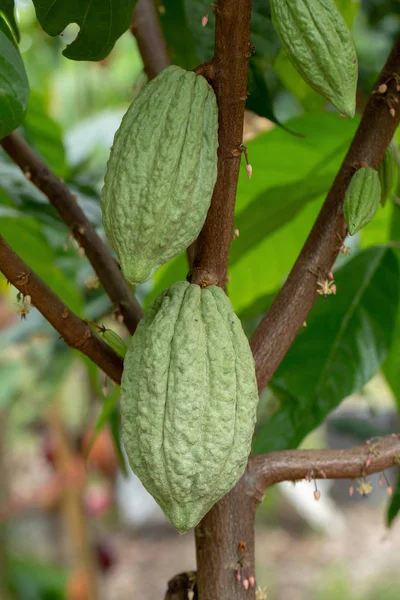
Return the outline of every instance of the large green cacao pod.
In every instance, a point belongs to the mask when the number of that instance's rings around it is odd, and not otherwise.
[[[378,172],[381,185],[381,203],[383,207],[392,191],[398,175],[398,168],[393,141],[386,150],[383,160],[380,164]]]
[[[283,48],[293,65],[302,77],[312,88],[332,102],[342,114],[353,117],[355,112],[356,90],[358,73],[356,52],[352,37],[345,21],[337,7],[334,0],[270,0],[272,20],[275,29],[281,41]]]
[[[131,467],[161,507],[172,525],[182,532],[194,527],[215,503],[231,489],[243,474],[251,447],[258,397],[253,357],[245,334],[228,298],[219,287],[204,288],[185,282],[177,282],[164,292],[153,302],[132,338],[125,358],[120,397],[121,402],[122,436]]]
[[[199,234],[209,208],[217,174],[218,118],[215,94],[204,77],[186,71],[176,66],[170,66],[147,85],[129,107],[115,136],[108,163],[101,199],[104,230],[119,259],[123,273],[129,283],[136,285],[149,279],[157,268],[186,249]]]
[[[381,188],[378,171],[367,166],[356,171],[352,178],[346,191],[343,210],[345,219],[349,233],[353,235],[359,231],[373,219],[379,206],[381,195]]]

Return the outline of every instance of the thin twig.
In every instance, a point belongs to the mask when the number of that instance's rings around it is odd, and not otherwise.
[[[11,283],[25,296],[30,296],[31,302],[58,332],[69,346],[85,354],[105,372],[110,378],[119,383],[121,378],[123,361],[110,347],[93,332],[86,322],[82,320],[70,310],[46,284],[25,264],[0,235],[0,270]]]
[[[365,164],[377,169],[400,121],[400,105],[395,102],[390,103],[390,98],[399,98],[398,81],[393,77],[393,73],[400,73],[400,35],[374,87],[353,141],[317,219],[299,256],[287,280],[253,335],[251,345],[256,364],[257,378],[260,391],[266,386],[301,328],[317,296],[317,271],[326,277],[339,253],[341,244],[347,233],[342,209],[345,192],[356,169]],[[387,81],[388,89],[385,94],[377,93],[379,85]]]
[[[161,28],[154,0],[139,0],[133,12],[130,30],[136,39],[143,62],[145,72],[149,80],[153,79],[159,72],[170,65],[170,61],[167,49]]]
[[[106,292],[116,307],[124,317],[124,321],[130,333],[134,332],[138,323],[142,316],[142,310],[124,279],[117,263],[111,256],[103,242],[85,216],[82,210],[64,182],[55,175],[46,164],[31,148],[19,134],[14,132],[0,141],[4,149],[32,183],[45,194],[82,248],[93,267]]]

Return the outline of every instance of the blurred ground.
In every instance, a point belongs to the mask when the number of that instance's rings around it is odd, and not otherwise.
[[[400,572],[398,566],[400,554],[400,520],[389,532],[384,525],[386,499],[382,497],[355,498],[337,505],[346,526],[323,533],[315,530],[301,518],[285,496],[276,488],[269,492],[259,514],[256,538],[257,576],[258,583],[266,592],[268,600],[326,600],[394,600],[400,598]],[[104,518],[90,521],[92,532],[112,556],[113,565],[101,578],[102,600],[163,600],[167,581],[177,573],[195,568],[195,558],[193,534],[179,535],[168,526],[157,525],[138,530],[119,523],[113,514],[107,513]],[[65,561],[62,527],[56,512],[46,512],[35,509],[24,512],[10,522],[13,551],[22,557],[32,556],[61,563]],[[27,453],[26,449],[14,453],[10,466],[13,492],[35,489],[46,481],[49,473],[46,462],[36,448]],[[323,489],[321,501],[315,504],[316,511],[323,507],[325,493]]]

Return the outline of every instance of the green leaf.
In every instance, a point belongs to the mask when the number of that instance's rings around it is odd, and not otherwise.
[[[289,92],[290,92],[294,95],[306,111],[315,111],[320,110],[326,105],[327,101],[319,94],[312,89],[303,79],[296,70],[283,50],[281,50],[278,55],[274,64],[274,68],[280,80]]]
[[[337,6],[345,20],[349,28],[351,28],[353,24],[354,20],[357,15],[358,11],[360,7],[360,4],[356,2],[349,2],[349,0],[335,0]]]
[[[275,123],[280,125],[280,123],[275,115],[272,100],[270,97],[267,80],[267,75],[268,69],[264,68],[261,61],[257,60],[257,57],[252,57],[249,62],[248,84],[249,94],[246,103],[246,109],[252,111],[262,117],[266,118]]]
[[[27,105],[29,94],[29,85],[24,65],[15,40],[11,31],[5,19],[0,12],[0,86],[1,90],[0,99],[0,139],[4,137],[19,126],[23,118]]]
[[[318,168],[318,175],[329,173],[335,174],[350,143],[356,130],[358,118],[351,120],[341,118],[337,113],[309,113],[289,120],[284,124],[287,128],[303,137],[297,137],[289,134],[284,129],[276,127],[260,135],[254,139],[246,143],[250,162],[253,168],[252,179],[248,179],[245,170],[245,166],[243,161],[238,185],[236,211],[237,214],[259,194],[272,187],[288,184],[302,179]]]
[[[71,310],[82,317],[82,299],[80,294],[75,285],[68,280],[64,274],[54,263],[55,258],[53,250],[44,236],[40,225],[35,219],[27,217],[14,218],[4,217],[0,217],[0,232],[11,247],[29,267],[51,287],[51,288]]]
[[[20,35],[18,26],[15,17],[15,11],[14,0],[1,0],[0,7],[0,14],[2,11],[11,27],[18,42],[20,41]]]
[[[400,511],[400,473],[399,473],[396,487],[388,509],[387,518],[387,522],[389,528]]]
[[[23,123],[23,129],[24,135],[28,142],[38,150],[44,160],[59,177],[65,177],[67,172],[67,167],[61,127],[47,114],[44,96],[35,90],[31,90],[28,106]]]
[[[305,204],[314,200],[327,193],[333,180],[334,175],[308,176],[300,181],[268,189],[254,198],[250,204],[235,218],[235,225],[240,233],[239,237],[231,244],[230,265],[234,264],[243,258],[245,254],[269,235],[283,226],[290,221],[304,208]]]
[[[164,10],[160,13],[160,21],[172,63],[191,71],[203,61],[196,51],[195,40],[193,39],[192,32],[189,26],[188,17],[190,15],[192,22],[198,15],[199,3],[194,3],[186,12],[187,1],[183,0],[164,0],[163,3]],[[209,31],[205,27],[204,32],[205,39],[208,39]],[[213,49],[213,40],[211,40],[212,47]],[[209,57],[212,58],[213,51]],[[190,12],[192,8],[194,12]]]
[[[106,57],[112,49],[116,41],[129,27],[133,9],[138,0],[70,0],[66,2],[62,0],[33,0],[37,17],[43,29],[51,36],[57,36],[71,23],[76,23],[81,27],[77,37],[63,52],[65,57],[75,60],[100,61]]]
[[[400,328],[400,307],[399,307],[393,342],[388,355],[382,367],[383,373],[396,399],[398,410],[400,413]],[[394,203],[390,231],[390,239],[396,242],[400,243],[400,206]],[[400,265],[400,249],[396,249],[395,252]]]
[[[379,369],[392,343],[394,326],[399,303],[399,265],[392,250],[380,246],[363,251],[345,264],[336,274],[337,295],[318,299],[307,321],[307,325],[299,334],[278,369],[272,381],[272,386],[282,398],[280,407],[267,423],[261,425],[255,439],[253,452],[257,453],[296,447],[308,433],[321,424],[327,415],[347,396],[360,390]]]

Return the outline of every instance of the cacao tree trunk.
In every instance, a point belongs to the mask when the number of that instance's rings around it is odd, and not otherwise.
[[[196,528],[197,587],[200,600],[255,600],[255,589],[254,585],[255,567],[254,519],[257,502],[254,497],[254,491],[247,481],[249,474],[248,470],[235,487],[211,509]]]

